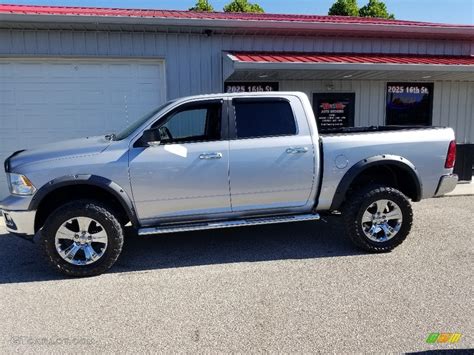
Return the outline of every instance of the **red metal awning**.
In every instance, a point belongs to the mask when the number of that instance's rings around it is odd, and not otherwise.
[[[230,55],[234,57],[236,61],[250,63],[330,63],[353,64],[406,64],[417,65],[461,65],[474,66],[474,56],[442,56],[426,55],[378,54],[330,53],[261,53],[253,52],[248,53],[242,52],[230,53]]]
[[[256,80],[264,78],[278,80],[309,80],[340,79],[380,80],[449,80],[474,81],[474,56],[423,55],[395,54],[345,53],[304,53],[282,52],[231,52],[225,54],[224,69],[224,76],[226,80]]]

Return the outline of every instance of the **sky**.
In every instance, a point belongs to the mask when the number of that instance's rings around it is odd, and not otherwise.
[[[414,20],[419,21],[474,25],[474,0],[385,0],[389,11],[395,14],[396,19],[405,20]],[[183,9],[189,9],[197,0],[0,0],[1,3],[18,4],[51,5],[108,7],[135,8],[174,9],[178,10]],[[250,2],[255,2],[261,5],[267,13],[281,13],[292,14],[290,13],[325,15],[331,5],[336,0],[253,0]],[[230,0],[209,0],[216,10],[221,10],[226,3],[230,2]],[[363,7],[369,0],[358,0],[359,5]]]

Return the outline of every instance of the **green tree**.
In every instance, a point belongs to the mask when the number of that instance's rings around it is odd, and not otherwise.
[[[227,12],[240,12],[259,13],[264,13],[264,9],[259,5],[257,4],[249,3],[248,0],[234,0],[228,4],[224,7],[224,11]]]
[[[190,8],[189,11],[197,11],[210,12],[214,11],[214,10],[213,6],[209,4],[208,0],[197,0],[195,6]]]
[[[369,3],[362,7],[359,11],[359,15],[362,17],[371,17],[378,18],[393,19],[395,18],[394,14],[390,14],[388,11],[385,3],[379,0],[369,0]]]
[[[337,0],[331,7],[329,10],[328,14],[330,15],[347,16],[359,16],[359,10],[357,2],[357,0]]]

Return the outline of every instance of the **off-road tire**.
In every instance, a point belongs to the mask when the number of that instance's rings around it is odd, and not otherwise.
[[[342,210],[346,234],[357,247],[363,250],[371,252],[387,252],[392,250],[403,242],[410,232],[413,220],[413,213],[410,201],[403,193],[396,189],[388,186],[376,185],[370,185],[356,191],[349,196]],[[379,242],[373,241],[366,236],[362,228],[362,217],[366,209],[375,202],[383,199],[395,202],[400,208],[403,218],[402,224],[397,234],[392,238],[384,242]]]
[[[65,275],[75,277],[84,277],[95,276],[104,273],[112,267],[120,255],[124,241],[124,230],[118,219],[112,209],[104,204],[91,200],[78,200],[63,205],[56,209],[47,219],[40,233],[39,242],[44,256],[48,263],[57,271]],[[55,247],[55,236],[58,229],[65,221],[78,216],[93,218],[101,224],[107,234],[108,240],[107,248],[101,258],[92,264],[86,265],[74,265],[69,263],[60,256]]]

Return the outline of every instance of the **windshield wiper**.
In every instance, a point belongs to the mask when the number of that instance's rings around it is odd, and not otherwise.
[[[109,141],[117,139],[116,138],[116,134],[114,133],[109,134],[105,135],[105,139],[109,140]]]

